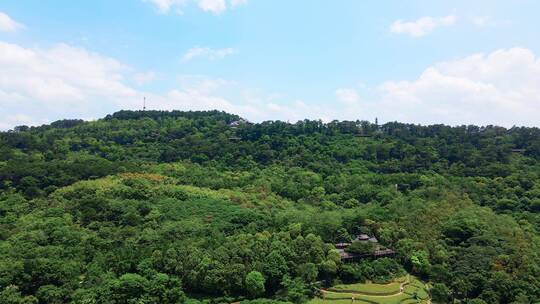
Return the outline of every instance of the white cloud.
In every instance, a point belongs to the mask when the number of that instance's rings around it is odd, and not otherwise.
[[[243,88],[238,82],[217,78],[213,78],[201,75],[185,75],[179,77],[180,88],[171,90],[163,95],[152,95],[147,100],[148,109],[183,110],[221,110],[236,114],[255,122],[267,120],[281,120],[294,122],[308,118],[330,121],[332,110],[321,105],[308,104],[300,100],[287,101],[286,97],[275,93],[267,93],[260,89]]]
[[[215,96],[207,95],[197,90],[191,89],[185,90],[173,90],[168,93],[168,99],[166,103],[165,108],[185,110],[206,110],[219,109],[227,111],[235,110],[234,106],[230,102],[223,98]]]
[[[20,29],[24,28],[25,27],[21,24],[12,19],[11,17],[6,14],[2,12],[0,12],[0,31],[7,32],[14,32]]]
[[[429,17],[429,16],[420,18],[414,21],[408,21],[398,20],[392,23],[390,27],[390,31],[394,33],[405,34],[409,35],[413,37],[421,37],[432,32],[437,28],[442,27],[452,26],[456,23],[457,17],[453,15],[449,15],[444,17]]]
[[[68,98],[77,100],[83,98],[83,91],[91,91],[95,94],[122,96],[130,96],[134,91],[122,83],[123,78],[122,71],[127,68],[117,61],[79,48],[75,48],[64,44],[60,44],[48,50],[32,49],[24,48],[14,44],[0,42],[0,63],[3,72],[0,76],[0,88],[6,91],[12,90],[23,93],[29,97],[52,100],[57,99]]]
[[[66,118],[75,118],[90,119],[103,116],[121,109],[141,109],[143,96],[147,97],[146,105],[148,109],[209,110],[218,109],[241,115],[256,121],[267,119],[285,119],[311,117],[316,118],[316,113],[322,112],[316,107],[310,107],[298,102],[276,108],[276,94],[270,94],[268,98],[258,100],[242,97],[240,93],[244,91],[236,82],[219,78],[212,78],[200,75],[185,75],[178,77],[178,86],[165,93],[156,93],[144,92],[131,87],[128,83],[133,81],[141,83],[149,81],[156,76],[151,72],[140,73],[111,58],[64,44],[60,44],[48,49],[26,48],[15,44],[0,42],[0,118],[0,129],[9,129],[21,124],[36,125]]]
[[[440,63],[426,69],[415,81],[390,81],[380,85],[381,99],[373,110],[386,116],[388,120],[396,120],[425,123],[470,124],[496,124],[508,126],[517,125],[537,125],[540,116],[540,60],[531,50],[520,48],[498,50],[489,54],[477,54],[458,60]]]
[[[356,90],[357,89],[349,88],[338,88],[335,93],[338,100],[346,104],[352,105],[357,104],[360,100],[360,98]]]
[[[0,123],[0,129],[11,128],[18,124],[38,124],[64,118],[88,118],[99,117],[120,109],[141,109],[142,97],[147,96],[147,109],[207,110],[216,109],[238,114],[254,121],[281,119],[294,121],[306,118],[327,120],[336,119],[372,119],[377,116],[383,121],[397,120],[402,122],[461,124],[538,125],[540,110],[540,58],[530,50],[522,48],[503,49],[487,54],[476,54],[461,59],[435,64],[425,69],[415,80],[386,81],[375,88],[375,96],[371,96],[374,88],[362,87],[342,88],[334,91],[341,104],[308,102],[273,92],[267,93],[261,90],[245,88],[235,81],[198,75],[184,75],[178,77],[178,85],[163,93],[143,92],[127,84],[138,77],[145,81],[154,77],[151,73],[140,73],[111,58],[82,49],[62,44],[47,49],[27,48],[15,44],[0,42]],[[358,93],[361,88],[362,99]]]
[[[121,109],[141,109],[143,96],[147,97],[146,105],[148,109],[209,110],[217,109],[235,113],[256,121],[267,119],[300,119],[319,112],[317,107],[310,107],[298,102],[277,108],[275,100],[277,95],[271,94],[266,98],[258,100],[242,97],[240,93],[244,91],[236,82],[219,78],[212,78],[200,75],[184,75],[178,77],[178,86],[165,93],[142,92],[127,84],[131,81],[142,83],[152,80],[156,75],[152,72],[140,73],[111,58],[64,44],[60,44],[48,49],[26,48],[15,44],[0,42],[0,118],[0,129],[9,129],[21,124],[36,125],[66,118],[75,118],[90,119],[103,116]]]
[[[211,12],[215,14],[219,14],[225,11],[227,6],[225,0],[199,0],[198,2],[198,6],[204,11]]]
[[[257,116],[260,111],[255,105],[245,102],[231,102],[228,98],[221,96],[228,90],[232,88],[236,88],[236,83],[232,81],[216,78],[207,77],[202,75],[183,75],[178,77],[179,83],[179,87],[171,90],[165,94],[152,94],[148,99],[147,105],[148,109],[171,110],[221,110],[247,117],[252,119]]]
[[[230,0],[229,4],[224,0],[144,0],[145,2],[149,2],[153,4],[159,11],[163,13],[167,13],[173,9],[174,9],[178,12],[182,12],[183,8],[192,3],[197,5],[201,9],[206,12],[209,12],[218,15],[224,12],[229,8],[234,8],[241,5],[247,4],[248,0]]]
[[[0,42],[0,103],[0,117],[8,117],[4,121],[13,122],[22,120],[13,118],[16,113],[23,113],[37,123],[54,119],[70,117],[87,117],[106,113],[125,106],[130,102],[139,99],[139,92],[125,84],[129,68],[115,60],[80,48],[75,48],[65,44],[60,44],[48,49],[35,49],[25,48],[15,44]]]
[[[6,130],[13,129],[14,126],[27,125],[37,125],[42,124],[48,122],[45,120],[35,120],[34,118],[27,115],[25,114],[17,113],[8,116],[3,119],[5,120],[0,121],[0,130]]]
[[[195,47],[190,49],[184,54],[182,58],[182,62],[188,62],[195,59],[200,58],[211,60],[216,60],[221,59],[234,54],[238,52],[235,49],[231,48],[214,49],[206,47]]]

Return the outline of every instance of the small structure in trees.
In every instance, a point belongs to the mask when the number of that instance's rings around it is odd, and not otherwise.
[[[235,121],[234,121],[229,124],[229,127],[233,128],[233,129],[245,124],[249,124],[249,121],[248,121],[244,119],[240,119]]]
[[[362,234],[358,235],[355,239],[355,241],[367,241],[371,238],[366,234]]]
[[[240,141],[242,138],[239,136],[238,135],[236,129],[242,125],[249,124],[250,124],[250,122],[244,119],[240,119],[229,123],[229,127],[234,130],[232,135],[229,138],[229,140],[234,141]]]
[[[352,243],[339,243],[335,244],[335,246],[340,255],[341,260],[344,262],[356,262],[362,259],[372,257],[376,258],[381,257],[392,256],[396,253],[393,249],[386,248],[379,244],[376,237],[365,234],[360,234],[354,239]]]
[[[344,249],[350,246],[352,244],[350,243],[336,243],[335,245],[336,249]]]

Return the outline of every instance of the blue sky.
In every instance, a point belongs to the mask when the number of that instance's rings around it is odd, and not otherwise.
[[[119,109],[139,109],[145,95],[150,109],[218,109],[239,114],[251,120],[356,119],[421,123],[524,125],[540,125],[540,22],[537,16],[540,6],[539,1],[442,1],[196,0],[103,0],[81,1],[1,0],[0,5],[0,106],[0,129],[8,129],[20,124],[41,124],[64,118],[96,119]]]

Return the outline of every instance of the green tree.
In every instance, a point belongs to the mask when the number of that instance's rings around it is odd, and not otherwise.
[[[431,297],[434,303],[449,303],[450,299],[450,291],[446,285],[442,283],[437,283],[433,285],[433,286],[430,290]]]
[[[245,282],[246,289],[251,296],[251,297],[256,298],[264,294],[265,290],[265,279],[264,277],[260,272],[256,271],[252,271],[246,275]]]
[[[267,255],[265,260],[264,267],[264,273],[268,280],[268,282],[272,288],[277,288],[283,276],[288,272],[288,268],[287,263],[285,259],[278,251],[274,250]]]
[[[282,283],[283,289],[284,287],[285,296],[283,297],[286,301],[299,304],[307,301],[307,289],[303,281],[299,279],[292,279],[287,276],[285,276]]]
[[[16,286],[9,286],[4,289],[4,290],[0,291],[0,303],[5,304],[36,304],[38,303],[38,299],[33,296],[23,296]]]
[[[317,266],[313,263],[306,263],[299,265],[297,270],[298,274],[305,282],[310,283],[316,281],[316,280],[318,276],[318,271]]]

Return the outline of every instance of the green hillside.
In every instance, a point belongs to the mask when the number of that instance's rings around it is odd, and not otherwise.
[[[420,286],[407,288],[429,293],[432,303],[534,303],[540,299],[540,128],[422,126],[397,123],[378,125],[363,121],[324,122],[318,121],[248,123],[237,116],[221,112],[199,112],[121,111],[96,121],[65,120],[39,127],[18,127],[12,131],[0,133],[0,303],[279,303],[322,303],[321,290],[349,286],[365,288],[391,282],[409,273],[418,278]],[[395,254],[383,257],[367,256],[350,263],[342,261],[334,244],[349,242],[362,233],[377,238],[377,245],[394,250]]]

